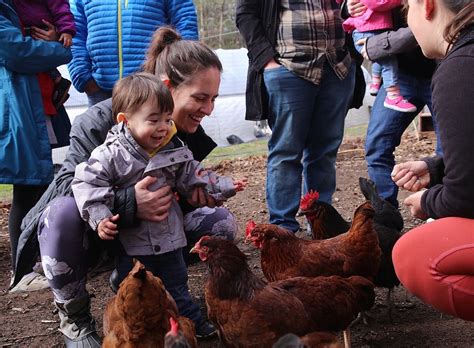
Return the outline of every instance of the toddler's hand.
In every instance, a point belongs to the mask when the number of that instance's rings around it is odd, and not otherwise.
[[[97,230],[99,237],[104,240],[113,240],[118,233],[116,221],[118,221],[119,217],[119,214],[117,214],[113,216],[108,218],[103,219],[99,224]]]
[[[243,191],[245,188],[248,182],[248,179],[246,178],[241,179],[243,180],[234,180],[234,188],[236,192]]]
[[[59,42],[62,42],[64,47],[67,48],[69,48],[72,44],[72,38],[71,34],[66,33],[62,33],[59,38]]]

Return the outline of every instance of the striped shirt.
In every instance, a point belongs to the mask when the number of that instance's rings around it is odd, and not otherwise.
[[[348,73],[351,63],[351,59],[345,44],[345,34],[342,27],[342,20],[339,6],[335,0],[280,0],[280,23],[278,28],[276,50],[279,54],[278,61],[288,69],[300,77],[310,81],[317,85],[321,80],[324,67],[326,60],[339,78],[343,79]]]

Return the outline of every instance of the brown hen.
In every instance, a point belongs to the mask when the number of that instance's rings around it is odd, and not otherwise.
[[[321,240],[303,240],[287,230],[271,224],[256,224],[249,221],[246,231],[246,240],[253,242],[256,247],[261,249],[261,264],[263,273],[268,280],[273,281],[299,276],[304,276],[308,277],[337,275],[346,277],[354,275],[362,276],[373,280],[379,268],[381,253],[378,238],[373,226],[374,210],[369,202],[365,202],[355,210],[352,224],[349,231],[332,238]]]
[[[284,334],[293,333],[299,336],[316,331],[337,331],[346,329],[357,316],[359,312],[371,307],[375,296],[372,283],[363,277],[342,278],[338,276],[309,278],[297,277],[268,284],[253,274],[249,268],[244,254],[231,242],[216,238],[204,236],[191,251],[199,254],[200,258],[208,264],[209,278],[206,284],[205,295],[209,318],[216,326],[222,341],[226,347],[270,347]]]
[[[179,321],[176,304],[165,288],[161,280],[146,269],[139,261],[135,261],[134,267],[122,282],[117,293],[108,303],[105,309],[103,320],[103,328],[104,334],[103,347],[163,347],[165,334],[170,330],[169,318],[172,317]]]

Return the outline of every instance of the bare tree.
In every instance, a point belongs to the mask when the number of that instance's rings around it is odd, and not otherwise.
[[[235,24],[235,0],[194,0],[198,16],[198,20],[200,39],[207,43],[211,48],[239,48],[244,46]]]

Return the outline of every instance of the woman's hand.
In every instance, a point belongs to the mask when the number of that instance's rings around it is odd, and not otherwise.
[[[366,44],[367,38],[362,38],[356,42],[356,45],[360,46],[364,46],[361,49],[360,53],[364,58],[365,59],[369,60],[369,58],[366,51]]]
[[[422,210],[421,203],[421,198],[425,190],[414,193],[414,194],[411,195],[404,200],[404,204],[409,208],[411,213],[413,217],[423,220],[425,220],[429,218],[429,216]]]
[[[392,179],[396,185],[400,187],[410,191],[415,192],[427,187],[430,182],[430,176],[426,162],[422,161],[410,161],[395,165],[393,170],[391,174]]]
[[[155,222],[160,222],[164,220],[168,217],[171,204],[173,199],[175,199],[170,187],[166,186],[162,187],[155,191],[150,191],[148,187],[157,181],[156,177],[148,176],[135,184],[135,196],[137,204],[137,211],[136,216],[140,219]]]
[[[43,29],[36,27],[35,26],[31,27],[31,37],[38,40],[53,41],[58,41],[59,37],[59,36],[53,24],[45,20],[41,20],[47,27],[47,29]]]
[[[358,0],[348,0],[347,2],[347,6],[348,12],[351,16],[352,17],[356,17],[360,16],[365,13],[365,12],[367,9],[366,5],[365,5]]]
[[[116,221],[118,221],[119,217],[119,214],[101,220],[98,226],[97,230],[99,237],[103,240],[113,240],[118,233]]]
[[[96,82],[93,78],[90,78],[86,83],[84,87],[84,91],[88,96],[94,93],[99,91],[100,89]]]

